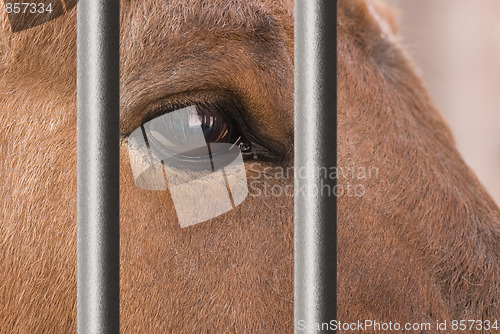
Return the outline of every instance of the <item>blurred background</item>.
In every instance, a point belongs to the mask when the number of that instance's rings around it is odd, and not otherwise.
[[[459,150],[468,164],[476,173],[483,184],[496,201],[500,205],[500,0],[384,0],[395,9],[398,19],[399,34],[403,46],[417,67],[437,106],[453,131]]]

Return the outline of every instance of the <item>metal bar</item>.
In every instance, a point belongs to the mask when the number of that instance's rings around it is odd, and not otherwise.
[[[336,319],[336,296],[337,276],[336,272],[337,202],[335,194],[337,180],[323,176],[324,169],[337,168],[337,140],[336,136],[337,122],[337,42],[336,38],[337,10],[337,0],[295,0],[295,6],[295,187],[296,191],[295,202],[295,333],[319,333],[314,325],[324,323]]]
[[[78,189],[77,222],[77,330],[79,334],[96,333],[119,333],[119,0],[81,0],[78,4],[77,12],[78,22],[77,45],[78,49],[77,92],[78,115],[77,120]]]

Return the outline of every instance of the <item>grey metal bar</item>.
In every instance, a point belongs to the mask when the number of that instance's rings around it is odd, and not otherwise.
[[[119,0],[80,0],[77,9],[78,24],[77,45],[78,49],[77,94],[78,113],[77,120],[78,187],[77,226],[77,328],[78,334],[119,333]]]
[[[319,333],[313,325],[324,323],[336,319],[336,233],[337,203],[335,193],[337,180],[323,177],[321,168],[337,168],[336,149],[337,102],[336,97],[337,61],[336,19],[337,9],[337,0],[295,0],[295,187],[296,191],[295,202],[295,333]]]

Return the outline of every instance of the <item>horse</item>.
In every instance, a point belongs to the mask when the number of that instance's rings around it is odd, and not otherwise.
[[[293,0],[231,0],[216,2],[197,0],[125,0],[121,2],[120,71],[120,324],[122,333],[260,333],[291,332],[297,319],[293,319],[293,191],[284,191],[293,187],[293,100],[294,44]],[[452,135],[397,40],[393,14],[381,3],[369,0],[342,0],[338,2],[338,186],[347,190],[338,194],[338,320],[345,322],[364,320],[412,322],[499,318],[500,211],[457,152]],[[2,181],[0,207],[0,328],[9,333],[73,333],[76,326],[76,10],[44,24],[12,34],[6,15],[0,15],[0,154]],[[153,117],[190,105],[229,116],[222,119],[244,138],[243,154],[249,190],[247,198],[235,208],[209,220],[181,229],[170,191],[152,191],[138,187],[133,174],[128,143],[131,133]],[[205,210],[193,203],[193,210]]]

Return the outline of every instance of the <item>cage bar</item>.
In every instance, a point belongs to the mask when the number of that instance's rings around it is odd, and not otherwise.
[[[77,155],[77,288],[77,330],[78,334],[111,333],[119,333],[119,0],[82,0],[78,2],[77,15]]]
[[[336,168],[337,164],[337,81],[337,0],[295,0],[295,153],[295,216],[294,220],[295,226],[295,333],[319,333],[313,325],[324,323],[336,319],[336,297],[337,275],[336,271],[337,201],[335,194],[337,180],[333,178],[325,178],[321,172],[322,168]]]

